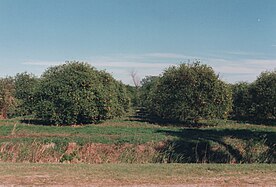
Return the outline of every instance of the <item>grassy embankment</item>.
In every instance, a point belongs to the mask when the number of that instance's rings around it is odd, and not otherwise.
[[[67,127],[47,126],[27,124],[23,123],[16,119],[0,121],[0,161],[18,162],[47,163],[67,162],[74,163],[165,163],[171,162],[190,163],[276,163],[276,127],[272,125],[258,125],[218,120],[203,122],[194,126],[179,124],[177,126],[170,124],[164,126],[160,124],[154,124],[135,118],[123,118],[94,125]]]

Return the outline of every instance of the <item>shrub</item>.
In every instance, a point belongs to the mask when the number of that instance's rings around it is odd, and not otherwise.
[[[255,82],[252,83],[250,90],[252,99],[251,112],[256,118],[261,119],[275,119],[276,117],[276,70],[270,72],[269,71],[261,73],[260,75]]]
[[[177,67],[175,66],[168,68],[161,77],[144,83],[142,87],[146,90],[150,90],[148,99],[145,99],[145,107],[149,109],[151,113],[165,119],[168,119],[180,121],[196,121],[201,118],[209,119],[210,118],[226,118],[231,109],[232,100],[231,99],[231,91],[229,86],[220,80],[211,67],[206,65],[202,65],[198,62],[191,64],[182,64]]]
[[[15,88],[14,79],[11,77],[8,77],[4,78],[0,78],[0,118],[4,118],[5,119],[10,116],[13,116],[15,112],[17,104],[18,103],[15,97],[14,98],[15,92]]]
[[[122,83],[118,82],[107,73],[103,71],[98,71],[87,63],[77,62],[68,62],[65,64],[49,68],[49,69],[44,72],[39,83],[36,95],[35,113],[37,117],[49,122],[57,124],[83,124],[90,123],[122,115],[128,110],[129,100],[126,95],[126,91]]]
[[[261,73],[257,80],[250,84],[246,83],[239,83],[232,86],[233,90],[233,117],[241,120],[245,119],[256,120],[261,120],[276,119],[276,70],[270,72],[269,71]]]
[[[243,118],[247,118],[250,114],[250,112],[252,97],[250,91],[250,84],[245,82],[241,82],[232,85],[233,104],[232,117],[239,119]]]
[[[155,91],[157,86],[159,82],[159,78],[161,77],[155,76],[147,76],[146,78],[142,79],[141,83],[142,87],[139,90],[139,105],[146,108],[149,111],[147,112],[155,113],[153,112],[155,109],[153,103],[155,102],[155,98],[156,96]]]
[[[139,107],[139,102],[138,104],[139,100],[138,96],[139,92],[139,86],[138,88],[134,86],[126,85],[127,92],[129,97],[130,97],[131,102],[131,106],[134,107]]]
[[[36,88],[38,84],[39,79],[34,76],[33,74],[29,74],[25,72],[24,73],[20,73],[15,76],[15,97],[17,98],[18,102],[17,111],[17,115],[24,116],[33,114],[34,108],[35,98],[35,94]]]

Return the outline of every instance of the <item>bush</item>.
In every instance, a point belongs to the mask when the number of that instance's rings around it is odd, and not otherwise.
[[[14,95],[15,95],[15,86],[14,79],[11,77],[7,77],[5,78],[0,78],[0,118],[6,119],[7,118],[10,116],[12,116],[15,114],[16,108],[18,102]]]
[[[146,108],[149,112],[153,113],[154,109],[155,111],[153,103],[155,102],[155,96],[156,98],[155,91],[157,86],[159,82],[159,78],[161,77],[155,76],[147,76],[146,78],[142,79],[141,83],[142,87],[139,90],[139,105]]]
[[[17,74],[15,77],[15,97],[17,98],[18,102],[17,111],[17,115],[22,116],[30,115],[33,114],[34,109],[35,97],[36,88],[38,84],[39,81],[40,80],[33,75],[25,72],[23,73]]]
[[[275,119],[276,117],[276,70],[270,72],[269,71],[261,73],[261,74],[257,79],[256,81],[252,83],[250,90],[252,97],[251,113],[258,119]]]
[[[250,84],[245,82],[242,82],[232,85],[233,100],[233,104],[232,117],[236,118],[237,119],[246,118],[250,115],[250,111],[252,98],[250,91]]]
[[[233,85],[233,117],[241,120],[245,119],[256,120],[261,120],[276,119],[276,71],[275,71],[261,73],[257,80],[250,84],[246,83],[240,83]]]
[[[49,68],[49,69],[44,72],[39,83],[36,95],[35,113],[37,118],[40,118],[46,121],[57,124],[82,124],[91,123],[122,115],[128,110],[129,104],[129,99],[127,98],[126,89],[122,83],[118,82],[107,73],[103,71],[98,71],[87,63],[75,62],[68,62],[65,64]]]
[[[138,104],[139,100],[138,96],[139,92],[139,88],[138,88],[134,86],[126,85],[127,92],[129,97],[130,97],[131,102],[131,106],[134,107],[139,107],[139,102]]]
[[[151,113],[164,119],[167,119],[181,121],[196,121],[202,118],[206,119],[213,118],[226,118],[231,109],[232,100],[231,99],[231,90],[229,86],[220,80],[211,67],[206,65],[202,65],[198,62],[191,64],[182,64],[177,67],[171,67],[165,71],[163,75],[159,78],[156,78],[143,84],[142,89],[149,90],[149,94],[145,100],[144,105]]]

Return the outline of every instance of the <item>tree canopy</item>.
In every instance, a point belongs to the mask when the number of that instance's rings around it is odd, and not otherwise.
[[[145,79],[143,83],[142,90],[149,92],[148,96],[143,98],[145,107],[153,114],[165,119],[169,119],[181,121],[196,121],[201,118],[207,119],[212,118],[226,118],[231,109],[232,97],[230,88],[227,84],[220,80],[211,67],[196,62],[192,64],[182,64],[178,66],[169,67],[159,78],[153,78]],[[142,92],[142,96],[147,94]]]
[[[49,68],[43,74],[36,90],[35,98],[36,96],[35,111],[36,117],[57,124],[78,124],[91,123],[121,115],[125,113],[128,109],[129,103],[129,98],[127,97],[126,90],[122,84],[114,79],[111,75],[103,71],[98,71],[93,67],[86,63],[78,62],[68,62],[65,64]]]

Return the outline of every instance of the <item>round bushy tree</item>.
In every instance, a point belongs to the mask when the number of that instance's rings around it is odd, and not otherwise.
[[[91,123],[121,115],[128,109],[129,100],[126,96],[126,92],[123,83],[118,82],[107,73],[103,71],[98,71],[87,63],[77,62],[68,62],[65,64],[49,68],[42,76],[36,94],[36,103],[35,112],[37,117],[52,123],[59,124],[82,124]]]
[[[33,114],[34,109],[35,97],[35,93],[36,87],[38,84],[39,79],[32,74],[28,74],[27,72],[23,72],[25,73],[20,73],[15,76],[15,97],[17,98],[18,102],[17,111],[17,115],[24,116]]]
[[[272,71],[269,71],[261,73],[261,74],[257,79],[250,87],[251,97],[252,98],[251,103],[251,107],[250,111],[252,115],[253,114],[255,118],[262,119],[275,119],[276,117],[276,70]]]
[[[177,67],[175,66],[168,68],[160,78],[156,82],[155,80],[154,96],[149,104],[147,104],[152,113],[162,118],[180,121],[196,121],[201,118],[207,119],[212,118],[226,118],[231,109],[232,100],[231,99],[231,90],[229,86],[220,80],[211,67],[205,65],[201,65],[199,62],[191,64],[182,64]]]

